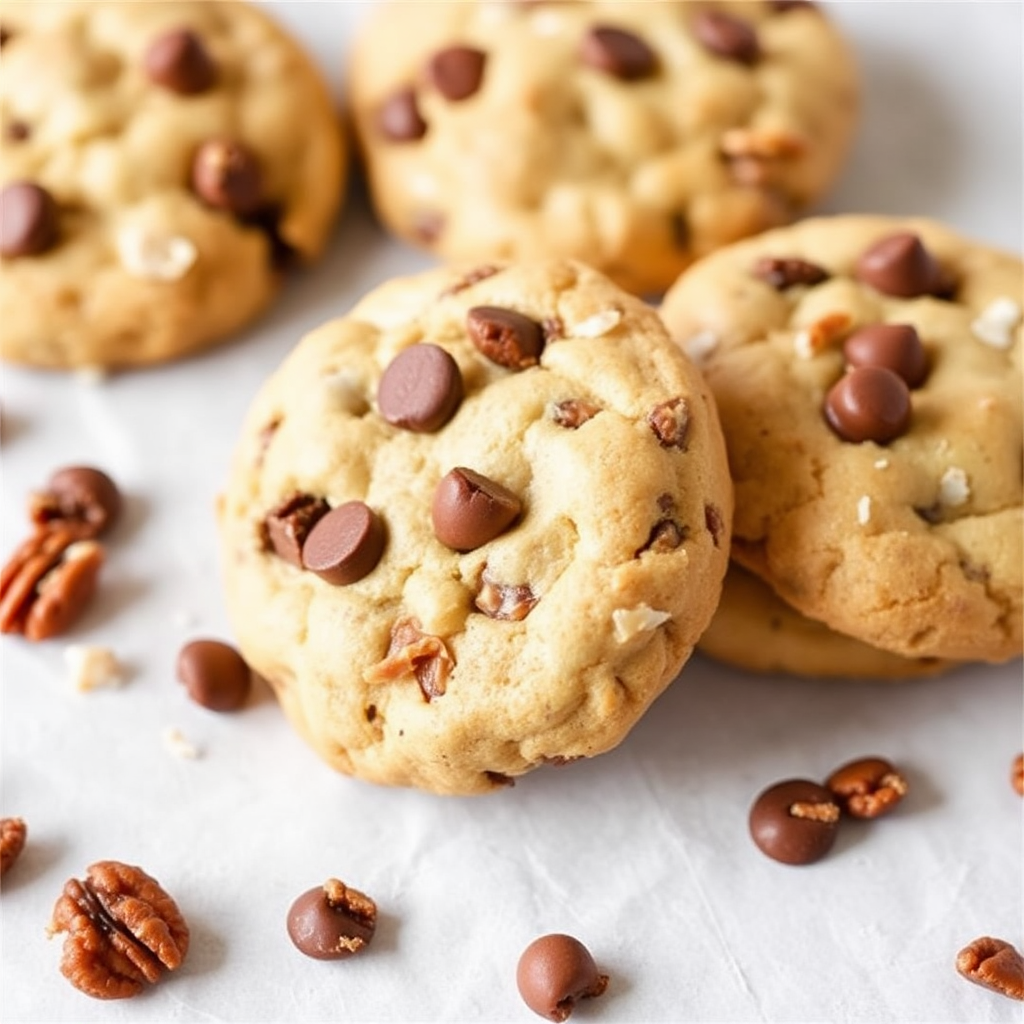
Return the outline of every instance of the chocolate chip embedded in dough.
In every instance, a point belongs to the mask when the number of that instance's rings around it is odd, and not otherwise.
[[[410,346],[397,355],[385,370],[378,387],[377,403],[381,416],[392,425],[418,433],[432,433],[444,426],[456,412],[464,395],[462,375],[454,358],[444,349],[432,344],[423,343]]]
[[[466,46],[451,46],[436,52],[427,65],[427,75],[434,87],[447,99],[454,102],[464,100],[478,91],[481,85],[487,57],[485,52],[475,48]]]
[[[875,366],[888,368],[903,378],[909,388],[915,388],[924,382],[928,372],[928,358],[915,326],[908,324],[874,324],[858,329],[844,341],[843,350],[846,361],[851,367]]]
[[[199,35],[185,27],[164,33],[151,43],[144,56],[144,65],[148,76],[154,83],[181,95],[195,95],[207,91],[215,84],[217,76],[217,67]]]
[[[427,132],[427,124],[420,113],[415,90],[411,87],[404,87],[392,93],[376,110],[376,126],[381,135],[393,142],[410,142],[420,140]]]
[[[761,257],[755,264],[753,270],[754,276],[780,291],[796,285],[814,286],[829,278],[829,272],[817,264],[798,258]]]
[[[858,279],[885,294],[902,298],[913,298],[925,295],[938,295],[947,291],[950,285],[934,257],[926,248],[918,235],[911,232],[897,232],[882,239],[867,249],[858,260],[855,273]]]
[[[511,526],[522,510],[522,503],[514,493],[490,478],[465,467],[457,467],[444,476],[435,489],[431,512],[435,536],[442,543],[456,551],[469,551],[488,543]]]
[[[302,547],[312,528],[331,508],[323,498],[307,494],[299,493],[291,496],[268,513],[265,520],[266,539],[277,555],[294,566],[302,568]]]
[[[385,546],[386,534],[382,519],[362,501],[350,501],[335,508],[320,518],[310,531],[302,548],[302,561],[304,567],[333,585],[349,585],[367,576],[378,564]]]
[[[192,166],[192,187],[201,200],[209,206],[241,216],[255,213],[264,204],[263,187],[263,176],[259,160],[254,152],[238,141],[218,138],[206,141],[197,149]]]
[[[585,64],[625,81],[633,81],[649,77],[655,73],[657,62],[654,52],[643,39],[631,32],[611,26],[600,25],[592,27],[582,40],[580,54]]]
[[[0,256],[8,258],[39,255],[53,247],[58,237],[58,207],[51,194],[44,188],[31,181],[16,181],[4,187],[0,193]]]
[[[856,443],[868,441],[884,444],[905,433],[910,423],[911,407],[909,390],[904,380],[891,370],[882,367],[864,366],[852,369],[841,378],[828,393],[825,403],[825,417],[832,428],[842,440]]]
[[[467,315],[467,330],[471,340],[480,352],[494,363],[515,370],[524,369],[537,364],[544,346],[544,339],[541,327],[534,321],[522,314],[508,308],[489,306],[481,306],[470,309]]]
[[[715,10],[701,10],[693,19],[692,28],[699,43],[709,52],[722,58],[749,65],[754,64],[760,56],[760,48],[756,31],[747,21],[724,12]]]

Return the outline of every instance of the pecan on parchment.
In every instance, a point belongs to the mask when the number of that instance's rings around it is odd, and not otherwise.
[[[60,970],[73,985],[86,994],[99,999],[129,998],[139,993],[146,983],[156,983],[166,971],[173,971],[182,964],[189,946],[189,929],[177,905],[158,882],[140,868],[115,861],[100,861],[88,867],[85,880],[69,879],[54,908],[49,934],[66,933]]]

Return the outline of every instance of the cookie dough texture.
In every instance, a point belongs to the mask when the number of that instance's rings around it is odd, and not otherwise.
[[[219,513],[228,609],[244,656],[272,685],[293,725],[334,768],[374,781],[450,793],[487,792],[542,764],[592,756],[614,747],[681,668],[713,613],[726,567],[732,502],[725,452],[713,403],[692,364],[672,344],[654,312],[581,263],[546,261],[525,266],[443,269],[385,284],[350,312],[307,336],[263,388],[248,414]],[[331,507],[362,500],[382,519],[388,538],[378,565],[352,585],[333,585],[281,557],[267,540],[265,516],[297,492],[325,500]],[[395,357],[418,342],[440,346],[455,359],[465,393],[451,420],[431,433],[393,426],[379,414],[375,399],[382,376]],[[523,504],[512,527],[464,554],[445,547],[432,531],[431,506],[437,484],[455,467],[466,467],[501,485]],[[517,371],[490,361],[468,336],[467,313],[478,306],[513,310],[544,326],[547,339],[538,364]],[[396,625],[412,620],[429,647],[416,666],[389,657]],[[449,671],[441,693],[413,669],[432,671]],[[504,595],[510,618],[500,618],[488,596]]]
[[[731,555],[796,610],[866,644],[912,658],[1002,661],[1022,653],[1022,398],[1021,353],[1022,264],[1019,259],[961,237],[937,222],[863,216],[811,219],[716,252],[686,273],[667,295],[661,311],[676,342],[698,357],[721,414],[738,504]],[[888,444],[843,441],[822,412],[827,391],[844,375],[843,341],[856,329],[879,323],[912,324],[928,356],[925,381],[910,390],[910,427]],[[900,299],[858,279],[856,267],[863,253],[883,239],[906,232],[916,235],[938,263],[941,298],[927,293]],[[775,287],[755,274],[755,265],[763,258],[808,260],[828,275],[820,283]]]
[[[394,233],[447,259],[514,258],[560,255],[584,259],[638,294],[661,293],[693,258],[737,239],[789,221],[827,188],[843,164],[858,113],[857,74],[848,49],[821,9],[809,5],[782,10],[769,3],[528,2],[381,3],[358,35],[350,56],[349,94],[375,206]],[[697,37],[696,22],[710,12],[742,19],[755,34],[757,53],[751,61],[713,51]],[[594,44],[594,29],[630,33],[640,46],[617,37]],[[474,51],[478,56],[452,60],[451,47]]]
[[[827,679],[898,680],[935,675],[955,667],[955,663],[933,658],[908,658],[875,648],[832,630],[820,622],[803,616],[779,598],[762,580],[731,562],[724,581],[721,600],[710,625],[699,641],[698,650],[716,660],[757,673],[783,674]]]
[[[300,47],[256,7],[237,2],[33,2],[3,2],[0,17],[5,35],[0,73],[0,186],[27,180],[46,188],[57,203],[57,241],[42,253],[4,258],[0,264],[0,354],[4,359],[44,367],[129,366],[173,358],[222,340],[268,306],[282,282],[282,262],[314,260],[325,244],[340,202],[345,170],[343,136],[326,86]],[[209,141],[241,143],[259,164],[259,202],[243,215],[208,204],[192,187],[192,165],[199,148]],[[181,92],[153,78],[151,47],[166,34],[181,30],[193,32],[213,66],[212,81],[183,81],[199,91]]]

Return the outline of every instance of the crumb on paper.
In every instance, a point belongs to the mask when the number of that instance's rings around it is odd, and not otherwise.
[[[653,630],[671,618],[671,614],[661,610],[653,609],[644,603],[630,609],[615,609],[612,613],[613,627],[616,640],[620,643],[625,643],[642,633]]]
[[[202,755],[202,749],[192,742],[177,727],[169,726],[164,729],[162,736],[165,748],[176,757],[187,760],[198,760]]]
[[[709,357],[719,344],[719,337],[712,330],[703,330],[688,338],[683,344],[683,348],[688,357],[699,365]]]
[[[994,348],[1007,349],[1013,344],[1013,332],[1022,319],[1022,311],[1020,306],[1010,298],[1004,297],[992,301],[971,324],[971,331],[976,339]]]
[[[871,497],[867,495],[862,495],[857,502],[857,519],[859,524],[865,525],[871,520],[872,506],[872,501]]]
[[[939,491],[939,504],[949,507],[955,507],[965,504],[970,496],[970,489],[966,472],[958,467],[950,467],[943,474],[940,480]]]
[[[127,675],[125,667],[110,648],[96,645],[76,645],[67,646],[64,651],[64,659],[69,671],[72,683],[78,692],[89,692],[102,688],[116,688],[125,684]]]

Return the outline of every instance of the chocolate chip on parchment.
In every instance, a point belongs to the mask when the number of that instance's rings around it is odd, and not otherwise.
[[[519,992],[527,1006],[536,1013],[552,1021],[561,1022],[567,1019],[580,999],[599,997],[608,985],[608,976],[599,971],[591,953],[577,938],[564,934],[554,933],[539,938],[530,943],[521,955],[517,966],[516,979]]]
[[[397,355],[384,371],[378,387],[377,403],[381,416],[392,425],[418,433],[432,433],[444,426],[456,412],[464,394],[463,378],[455,360],[444,348],[426,343],[410,345]]]
[[[490,361],[513,370],[521,370],[537,364],[544,346],[544,336],[539,324],[519,312],[502,307],[478,306],[468,310],[466,323],[469,336],[475,346]]]
[[[650,77],[656,71],[657,61],[654,52],[642,38],[627,30],[605,25],[598,25],[591,28],[583,38],[580,49],[581,58],[585,64],[624,81],[632,81]]]
[[[455,102],[466,99],[478,91],[482,82],[487,56],[485,52],[469,46],[455,45],[441,50],[434,54],[427,66],[427,75],[432,84],[447,100]]]
[[[82,536],[95,537],[109,529],[117,520],[121,512],[123,501],[118,487],[106,473],[93,467],[81,466],[68,466],[55,471],[51,476],[44,490],[32,493],[29,499],[29,518],[39,526],[57,522],[77,529]]]
[[[188,28],[179,28],[165,33],[153,41],[144,55],[144,67],[151,81],[173,92],[183,95],[195,95],[206,91],[213,86],[217,77],[217,67],[199,35]]]
[[[316,959],[333,960],[345,959],[363,951],[375,934],[377,914],[376,904],[371,898],[332,877],[322,885],[309,890],[294,900],[287,917],[287,931],[296,948],[305,955]]]
[[[384,550],[386,533],[382,519],[362,501],[350,501],[335,508],[321,517],[310,531],[302,548],[302,561],[304,566],[332,585],[349,585],[365,577],[376,567]]]
[[[0,256],[7,258],[38,255],[54,247],[58,237],[58,209],[55,200],[47,190],[34,182],[22,180],[10,183],[0,190]]]
[[[825,403],[825,417],[835,433],[844,440],[854,443],[869,441],[885,444],[906,432],[911,418],[911,404],[909,390],[904,380],[890,369],[874,366],[861,366],[848,371],[828,392]]]
[[[210,710],[222,712],[239,710],[246,702],[252,685],[252,674],[249,666],[236,648],[220,641],[202,639],[189,642],[179,652],[176,669],[178,678],[194,702]]]
[[[794,779],[780,782],[764,790],[755,800],[749,814],[750,834],[758,848],[770,858],[786,864],[801,865],[813,863],[826,855],[834,843],[841,810],[829,789],[809,780]]]
[[[515,494],[496,481],[465,467],[457,467],[444,476],[435,489],[431,513],[435,536],[442,543],[456,551],[469,551],[488,543],[511,526],[522,510],[522,503]]]

